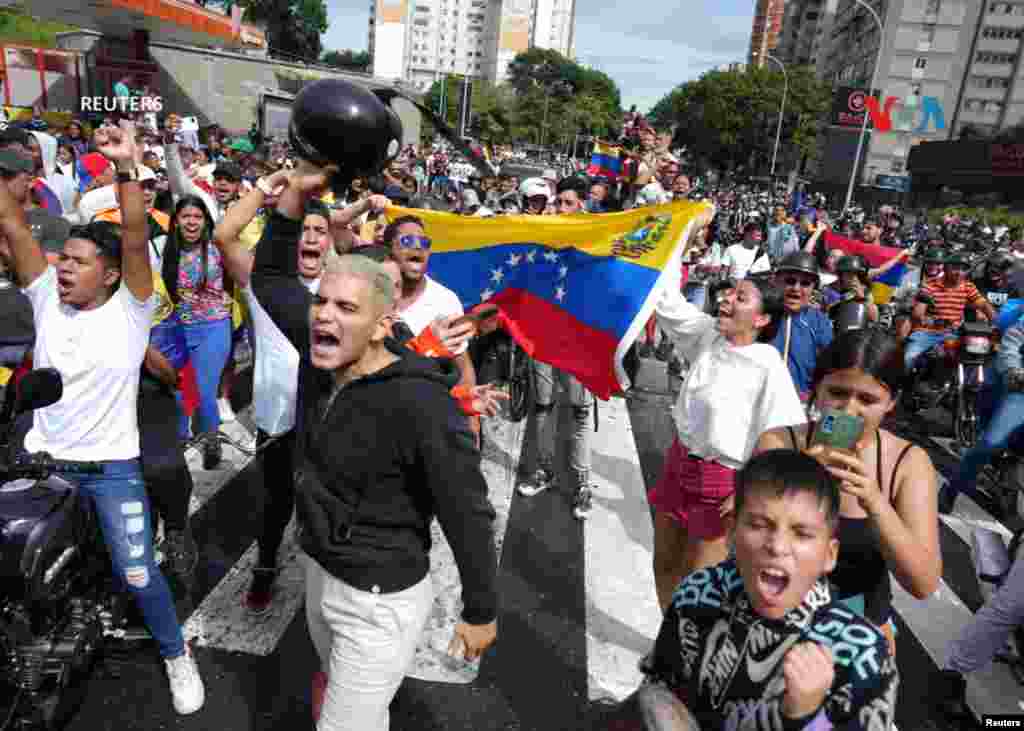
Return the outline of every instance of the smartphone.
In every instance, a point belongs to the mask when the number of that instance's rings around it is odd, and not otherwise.
[[[812,440],[812,445],[823,445],[830,448],[849,452],[853,452],[864,431],[864,421],[862,417],[852,416],[842,411],[834,409],[824,409],[816,425]]]
[[[469,313],[453,322],[451,327],[456,327],[469,322],[474,322],[478,324],[497,316],[499,312],[498,308],[493,306],[488,308],[484,308],[476,312]]]
[[[180,123],[179,130],[184,132],[189,131],[198,132],[199,128],[198,119],[194,116],[187,117],[183,117]]]

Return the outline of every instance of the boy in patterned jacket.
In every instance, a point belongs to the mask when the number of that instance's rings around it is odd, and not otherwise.
[[[840,494],[835,479],[814,459],[797,451],[773,450],[754,457],[736,476],[734,541],[735,555],[721,564],[689,574],[680,584],[665,615],[653,653],[643,666],[646,678],[636,698],[649,730],[787,731],[837,729],[848,731],[890,731],[899,677],[885,639],[878,629],[831,597],[827,579],[839,553],[837,535]]]

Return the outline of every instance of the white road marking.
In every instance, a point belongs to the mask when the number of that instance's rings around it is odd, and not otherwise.
[[[662,620],[656,594],[653,570],[653,531],[638,454],[632,431],[627,404],[623,399],[613,399],[601,405],[599,430],[592,438],[592,481],[595,485],[592,513],[584,526],[586,579],[586,617],[588,696],[591,701],[601,699],[622,701],[637,688],[642,678],[637,662],[652,648]]]
[[[434,588],[434,604],[423,632],[408,676],[420,680],[458,684],[468,684],[475,680],[479,671],[479,661],[470,663],[452,658],[446,653],[462,609],[461,595],[462,589],[458,569],[454,556],[436,520],[431,527],[430,573]],[[489,495],[496,514],[493,526],[497,555],[500,560],[512,499],[526,422],[513,423],[498,418],[482,419],[485,432],[485,450],[481,467],[488,485]],[[496,448],[500,453],[491,452]]]

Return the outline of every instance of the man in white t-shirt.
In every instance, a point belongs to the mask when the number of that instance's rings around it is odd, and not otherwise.
[[[101,221],[72,229],[56,267],[50,266],[4,181],[0,182],[0,253],[33,305],[36,339],[33,356],[35,368],[56,368],[63,380],[63,396],[56,404],[34,411],[32,428],[25,440],[25,449],[31,452],[45,451],[58,460],[97,462],[103,468],[100,474],[77,475],[65,472],[62,476],[78,484],[80,494],[91,499],[111,559],[113,571],[134,598],[165,661],[175,709],[181,714],[192,714],[204,705],[203,681],[184,641],[170,589],[154,558],[151,516],[141,469],[137,404],[141,369],[149,341],[152,318],[157,304],[148,249],[145,203],[135,167],[134,125],[124,121],[121,128],[99,128],[93,140],[100,152],[116,164],[123,226]]]
[[[742,242],[728,247],[723,254],[722,265],[729,273],[729,277],[735,280],[741,280],[752,274],[769,271],[771,267],[769,256],[764,244],[764,236],[763,231],[759,224],[751,222],[745,225]]]
[[[384,231],[383,244],[390,246],[401,270],[402,280],[402,293],[397,305],[398,316],[410,329],[414,336],[418,336],[435,321],[442,320],[447,327],[464,314],[461,302],[454,292],[426,274],[431,251],[431,242],[425,231],[422,220],[414,216],[402,216],[391,222]],[[468,352],[468,342],[475,330],[473,323],[466,323],[448,331],[446,339],[463,337],[462,343],[451,349],[455,356],[454,360],[461,372],[460,385],[476,386],[476,376],[473,364]],[[471,427],[479,434],[479,417],[471,417]]]

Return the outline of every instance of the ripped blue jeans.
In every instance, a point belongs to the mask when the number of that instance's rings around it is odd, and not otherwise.
[[[154,558],[151,512],[143,480],[140,460],[104,460],[102,474],[61,474],[63,478],[78,485],[82,497],[87,496],[92,500],[106,545],[111,555],[114,575],[136,600],[148,629],[158,644],[161,656],[167,660],[185,654],[184,640],[171,591]]]

